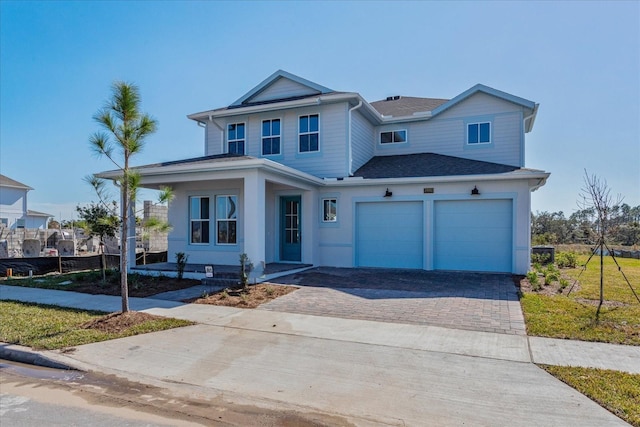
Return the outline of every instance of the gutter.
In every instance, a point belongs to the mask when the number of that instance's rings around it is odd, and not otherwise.
[[[352,112],[355,110],[360,108],[363,104],[361,99],[358,104],[348,110],[348,118],[349,122],[348,127],[348,172],[349,176],[353,176],[352,167],[353,162],[352,147]]]
[[[444,176],[422,177],[394,178],[370,179],[365,179],[361,177],[357,177],[345,178],[341,180],[333,179],[330,181],[325,178],[325,185],[343,187],[357,185],[357,186],[368,185],[388,185],[432,183],[438,183],[483,181],[504,181],[518,179],[538,179],[538,183],[535,187],[535,190],[545,184],[550,173],[542,171],[532,171],[530,172],[518,173],[471,175],[460,175]]]

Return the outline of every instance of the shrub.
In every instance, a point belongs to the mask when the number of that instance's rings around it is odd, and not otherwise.
[[[176,265],[177,263],[178,279],[180,280],[183,278],[184,272],[189,256],[187,255],[183,252],[177,252],[176,254],[175,252]]]
[[[571,252],[560,252],[555,256],[556,263],[559,268],[575,268],[577,265],[577,257],[575,253]]]
[[[532,290],[536,291],[541,289],[540,282],[538,277],[538,273],[535,271],[529,271],[526,275],[527,278],[530,284],[531,284]]]
[[[559,281],[560,286],[559,287],[559,292],[562,292],[569,284],[568,280],[561,278]]]
[[[531,260],[532,264],[546,264],[550,262],[550,258],[551,258],[550,254],[546,253],[532,253],[531,256]]]

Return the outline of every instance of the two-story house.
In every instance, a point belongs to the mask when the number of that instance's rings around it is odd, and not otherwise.
[[[343,267],[381,267],[526,273],[530,260],[530,193],[545,184],[549,173],[525,168],[525,134],[532,129],[538,107],[537,103],[478,84],[450,100],[397,96],[374,102],[365,101],[358,93],[336,91],[283,71],[276,72],[229,106],[188,115],[204,130],[204,157],[140,166],[143,187],[171,186],[176,194],[168,213],[173,229],[169,236],[169,255],[184,251],[194,263],[237,265],[239,253],[247,253],[259,271],[263,263],[281,262]],[[114,178],[117,172],[104,172],[103,177]]]
[[[27,198],[27,193],[34,189],[29,186],[0,174],[0,228],[17,229],[46,229],[49,218],[53,215],[28,209]]]

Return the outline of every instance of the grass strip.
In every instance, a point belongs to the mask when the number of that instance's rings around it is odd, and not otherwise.
[[[16,344],[31,347],[35,349],[59,349],[146,333],[159,331],[194,324],[188,321],[170,318],[157,318],[115,333],[81,327],[88,322],[106,316],[104,312],[64,308],[50,305],[26,303],[13,301],[0,301],[0,341],[12,344]]]
[[[596,402],[617,416],[636,427],[640,427],[640,375],[616,371],[592,368],[568,367],[541,365],[546,371]]]
[[[632,345],[640,345],[640,305],[633,305],[614,307],[602,307],[599,321],[595,321],[596,306],[578,302],[564,296],[550,296],[531,294],[524,294],[521,300],[528,335],[555,338],[570,339]]]

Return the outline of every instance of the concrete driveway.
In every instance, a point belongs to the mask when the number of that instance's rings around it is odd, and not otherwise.
[[[258,307],[263,310],[386,322],[440,326],[460,329],[521,335],[526,335],[524,321],[512,275],[503,274],[428,271],[418,270],[365,268],[340,268],[320,267],[272,280],[271,283],[299,285],[299,290]]]

